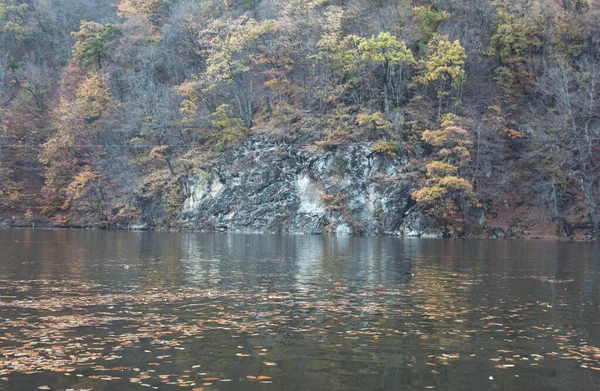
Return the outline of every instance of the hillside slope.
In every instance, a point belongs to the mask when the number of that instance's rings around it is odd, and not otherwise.
[[[0,0],[0,224],[75,227],[238,230],[253,232],[313,232],[466,236],[598,238],[600,227],[600,0],[374,0],[118,0]]]

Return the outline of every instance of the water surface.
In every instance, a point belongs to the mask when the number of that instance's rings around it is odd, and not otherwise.
[[[0,390],[142,390],[146,389],[265,390],[600,390],[600,345],[599,278],[600,246],[596,243],[525,241],[439,240],[303,236],[269,236],[216,234],[47,230],[0,230]]]

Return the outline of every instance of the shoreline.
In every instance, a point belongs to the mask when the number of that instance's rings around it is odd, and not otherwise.
[[[170,229],[158,228],[137,228],[133,227],[123,228],[107,228],[91,226],[52,226],[42,225],[33,227],[29,225],[0,225],[0,229],[7,230],[71,230],[75,231],[80,230],[106,231],[117,232],[139,232],[178,233],[226,234],[243,235],[263,235],[286,236],[312,236],[335,237],[360,237],[383,238],[421,239],[434,240],[502,240],[560,242],[587,242],[592,243],[598,241],[599,237],[583,237],[573,236],[569,237],[550,235],[536,235],[517,237],[499,237],[492,235],[486,235],[476,234],[465,236],[446,236],[428,233],[420,235],[384,234],[365,234],[325,232],[324,233],[298,232],[279,232],[257,231],[229,230],[220,230],[169,228]]]

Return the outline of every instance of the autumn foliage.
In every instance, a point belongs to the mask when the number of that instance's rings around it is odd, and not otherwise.
[[[168,197],[186,175],[206,165],[218,154],[257,133],[297,133],[306,147],[339,148],[350,142],[378,142],[376,149],[392,158],[397,151],[409,151],[415,167],[424,167],[414,197],[423,209],[443,219],[484,198],[491,205],[511,194],[512,187],[540,196],[530,206],[547,217],[579,216],[577,224],[593,233],[600,233],[598,212],[600,173],[598,158],[600,127],[597,117],[600,99],[600,8],[596,0],[548,1],[503,0],[468,2],[273,0],[173,0],[78,1],[78,6],[21,0],[2,0],[0,10],[0,208],[24,213],[29,210],[64,222],[85,210],[90,220],[115,221],[135,215],[138,207],[151,198],[165,212]],[[576,210],[581,206],[587,211],[583,217]]]

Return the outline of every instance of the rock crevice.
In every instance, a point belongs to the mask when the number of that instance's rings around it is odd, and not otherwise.
[[[403,174],[411,171],[407,155],[401,153],[394,157],[374,152],[371,143],[357,143],[317,154],[312,154],[293,144],[284,145],[263,139],[252,139],[238,147],[228,151],[204,170],[203,174],[184,177],[185,189],[181,216],[185,229],[216,229],[245,232],[326,233],[351,234],[397,234],[405,232],[416,235],[422,234],[432,222],[412,206],[411,193],[414,183]]]

